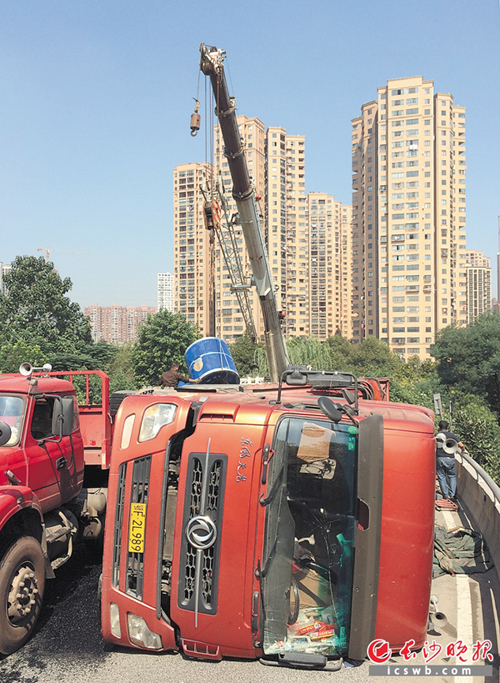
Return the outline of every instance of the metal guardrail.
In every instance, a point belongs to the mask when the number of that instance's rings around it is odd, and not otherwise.
[[[481,479],[488,486],[495,500],[500,503],[500,488],[486,472],[466,451],[455,455],[456,459],[460,462],[464,460],[472,466],[478,476],[478,483]]]
[[[482,534],[488,545],[495,567],[498,578],[500,581],[500,488],[478,463],[473,460],[467,452],[455,455],[457,461],[458,489],[459,498],[469,516],[474,524],[474,528]]]

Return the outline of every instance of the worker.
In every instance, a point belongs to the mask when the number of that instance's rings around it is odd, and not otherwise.
[[[450,454],[445,452],[441,444],[450,440],[454,440],[459,448],[463,448],[463,444],[456,435],[448,430],[449,426],[448,422],[444,421],[439,421],[439,430],[435,438],[441,436],[445,439],[438,439],[436,443],[436,470],[439,483],[443,497],[457,504],[456,494],[457,482],[456,464],[454,453]]]
[[[179,367],[178,363],[172,362],[169,370],[163,373],[160,379],[160,386],[163,387],[176,388],[179,381],[190,383],[200,383],[202,378],[196,379],[192,379],[184,376],[178,371]]]

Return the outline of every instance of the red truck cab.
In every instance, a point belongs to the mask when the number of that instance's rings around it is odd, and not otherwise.
[[[22,646],[32,632],[40,611],[46,578],[53,578],[55,570],[71,556],[74,541],[77,535],[91,535],[101,528],[105,501],[105,491],[82,491],[86,465],[99,463],[105,470],[109,463],[111,424],[108,417],[109,381],[105,374],[95,371],[68,374],[85,376],[86,400],[80,416],[74,383],[50,371],[50,366],[36,375],[28,364],[23,364],[20,374],[0,375],[0,653],[9,654]],[[103,405],[92,406],[89,397],[89,378],[97,374],[102,386]]]
[[[84,468],[83,444],[78,417],[75,390],[69,383],[55,378],[39,378],[33,385],[25,377],[0,377],[0,421],[10,427],[11,435],[8,441],[0,447],[0,486],[11,486],[14,479],[5,472],[10,472],[19,480],[18,485],[28,487],[36,497],[43,512],[53,509],[76,495],[82,487]],[[73,406],[73,428],[69,434],[59,435],[54,424],[55,406],[69,400]],[[0,498],[0,510],[4,506]],[[0,511],[0,524],[3,516]]]
[[[117,414],[110,475],[103,571],[102,613],[103,635],[107,642],[153,650],[181,650],[189,656],[218,660],[225,656],[271,659],[289,665],[324,666],[328,658],[344,656],[362,660],[371,639],[381,637],[397,648],[413,637],[417,647],[424,643],[428,619],[432,557],[435,451],[431,410],[381,401],[359,400],[347,389],[334,393],[317,385],[269,389],[250,387],[245,392],[128,397]],[[327,394],[336,398],[332,411],[324,407]]]

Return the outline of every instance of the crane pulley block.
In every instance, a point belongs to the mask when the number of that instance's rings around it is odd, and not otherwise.
[[[205,226],[207,230],[214,230],[214,221],[212,203],[213,202],[207,201],[204,204],[204,210]]]
[[[195,137],[200,129],[200,116],[198,112],[200,107],[200,102],[195,98],[196,103],[194,112],[191,116],[190,126],[191,130],[191,136]]]

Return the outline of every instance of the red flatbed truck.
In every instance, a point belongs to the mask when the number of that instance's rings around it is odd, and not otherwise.
[[[109,378],[101,371],[52,373],[47,365],[43,374],[35,373],[29,364],[23,364],[20,374],[0,375],[0,654],[9,654],[21,647],[32,632],[40,611],[46,578],[54,578],[54,570],[70,558],[76,536],[98,537],[102,532],[107,492],[105,488],[83,489],[85,470],[98,469],[100,484],[107,479],[111,450],[111,420],[109,414]],[[75,377],[84,377],[84,405],[78,406],[76,389],[73,383]],[[93,406],[90,398],[90,382],[99,384],[100,404]]]
[[[109,487],[108,513],[104,552],[102,606],[103,633],[106,642],[152,650],[179,650],[190,656],[216,660],[226,657],[259,658],[292,666],[325,667],[329,658],[348,657],[362,660],[372,639],[386,639],[395,650],[413,638],[416,648],[425,642],[428,620],[433,543],[435,445],[432,412],[424,408],[364,399],[349,401],[360,386],[344,373],[312,373],[301,370],[305,386],[286,386],[287,373],[282,387],[253,387],[233,393],[127,397],[117,415]]]

